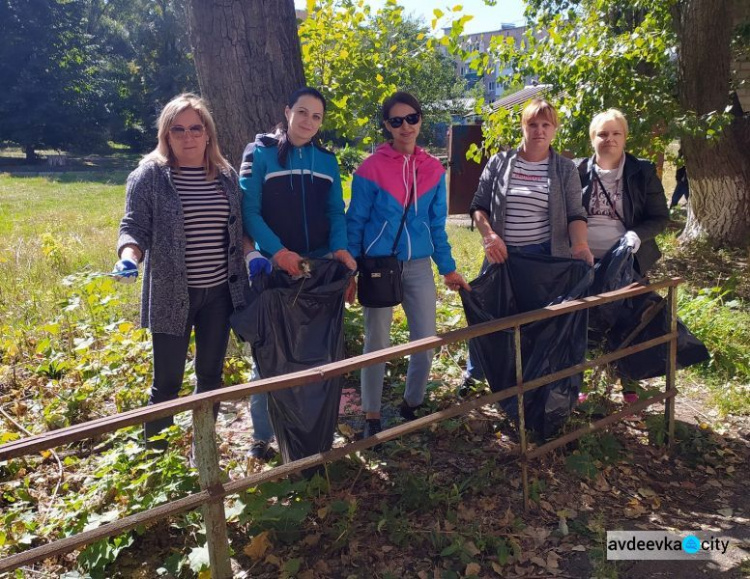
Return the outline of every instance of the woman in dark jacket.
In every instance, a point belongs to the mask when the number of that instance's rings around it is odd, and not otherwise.
[[[197,393],[221,387],[224,360],[230,332],[229,317],[234,308],[244,304],[243,287],[247,280],[242,248],[241,196],[237,174],[219,151],[215,126],[205,101],[193,94],[181,94],[165,105],[158,122],[158,145],[140,163],[127,179],[125,216],[121,220],[117,250],[120,259],[114,267],[122,281],[135,281],[141,261],[145,263],[141,310],[141,324],[152,332],[154,374],[149,405],[176,398],[182,385],[191,332],[195,331]],[[147,442],[174,421],[170,415],[144,424]],[[163,440],[150,442],[160,448],[167,446]]]
[[[634,257],[634,267],[641,275],[645,274],[662,255],[654,239],[666,228],[669,216],[664,190],[653,163],[635,157],[625,151],[628,129],[627,119],[618,109],[610,109],[595,116],[590,125],[590,136],[594,154],[591,158],[575,160],[582,183],[583,205],[588,215],[588,238],[589,246],[596,259],[600,259],[623,237],[632,248]],[[623,397],[626,403],[637,402],[636,382],[623,379]]]
[[[666,228],[669,218],[664,190],[653,163],[635,157],[625,151],[628,128],[627,120],[618,109],[610,109],[595,116],[590,125],[590,139],[595,152],[593,157],[575,160],[582,183],[583,203],[588,215],[588,238],[589,246],[595,258],[599,259],[624,236],[633,248],[636,269],[643,276],[661,256],[654,238]]]

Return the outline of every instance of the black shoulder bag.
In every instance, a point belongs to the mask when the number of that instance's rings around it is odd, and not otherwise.
[[[404,227],[406,218],[413,196],[407,202],[392,249],[391,255],[387,256],[370,257],[363,254],[358,259],[358,281],[357,294],[358,300],[362,306],[374,308],[391,307],[400,304],[403,300],[402,265],[396,256],[398,243]],[[416,181],[414,185],[416,195]]]

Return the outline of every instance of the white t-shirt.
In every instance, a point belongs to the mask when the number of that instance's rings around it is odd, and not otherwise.
[[[618,168],[609,170],[600,168],[596,163],[593,169],[599,176],[609,196],[609,200],[602,191],[599,181],[594,175],[591,197],[587,208],[588,218],[588,241],[590,249],[595,258],[601,259],[609,250],[627,231],[625,226],[616,215],[623,216],[623,197],[624,193],[623,174],[625,158],[624,154]],[[614,209],[611,204],[610,199],[614,205]]]
[[[517,157],[510,179],[506,200],[505,231],[504,240],[507,245],[520,246],[542,243],[550,239],[549,204],[549,195],[548,158],[538,162],[531,162]]]

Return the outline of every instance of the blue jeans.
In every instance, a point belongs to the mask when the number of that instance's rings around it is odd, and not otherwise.
[[[411,341],[436,335],[436,307],[437,297],[430,257],[403,262],[403,272],[402,276],[404,293],[402,306],[407,317]],[[368,308],[364,307],[364,354],[390,346],[390,329],[392,320],[393,308]],[[420,405],[423,401],[433,357],[434,350],[411,354],[409,361],[404,399],[411,408]],[[382,390],[385,373],[385,362],[363,368],[361,374],[362,408],[365,413],[379,413],[381,409]]]
[[[250,396],[250,413],[253,426],[253,439],[256,441],[270,442],[274,437],[274,432],[270,420],[268,409],[268,393],[264,392],[259,394],[254,394]],[[260,379],[255,366],[254,367],[251,380],[255,381]]]
[[[476,380],[483,380],[485,376],[482,368],[474,363],[473,360],[479,359],[474,346],[474,340],[469,340],[469,352],[466,369],[464,373],[464,378],[470,378]],[[548,241],[542,243],[523,246],[507,246],[509,255],[516,253],[516,254],[551,255],[551,243]],[[485,271],[489,264],[485,258],[481,268],[481,272]]]
[[[189,309],[186,327],[183,335],[174,335],[161,333],[152,333],[153,355],[153,380],[148,405],[176,399],[182,385],[186,360],[191,334],[195,330],[195,363],[196,383],[195,393],[201,393],[221,387],[224,362],[230,331],[229,315],[234,311],[227,283],[211,288],[188,288],[189,296]],[[144,423],[145,436],[147,440],[173,424],[173,417],[169,416]],[[165,447],[162,440],[154,446]],[[218,403],[214,408],[214,415],[218,414]]]

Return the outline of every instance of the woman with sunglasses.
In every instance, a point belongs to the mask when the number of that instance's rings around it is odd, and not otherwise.
[[[176,97],[164,106],[158,121],[158,142],[156,148],[143,158],[127,179],[125,215],[121,221],[117,249],[119,258],[114,272],[121,281],[135,281],[140,263],[144,262],[144,278],[142,286],[141,325],[151,330],[153,347],[153,377],[149,405],[176,398],[182,385],[190,337],[195,332],[196,394],[222,386],[223,365],[230,331],[229,317],[234,308],[243,305],[243,284],[247,283],[242,248],[243,237],[239,188],[237,174],[220,152],[215,126],[205,100],[187,92]],[[167,446],[163,439],[149,440],[173,423],[172,416],[145,423],[146,443],[160,449]]]
[[[481,235],[485,258],[481,270],[494,263],[504,263],[511,253],[541,254],[583,260],[593,266],[593,256],[588,246],[586,213],[581,204],[580,178],[573,162],[559,155],[551,146],[558,127],[558,117],[555,108],[544,99],[533,99],[524,107],[521,117],[522,141],[518,147],[497,153],[490,158],[481,175],[477,190],[470,206],[470,213]],[[483,374],[475,364],[470,340],[469,358],[463,382],[458,391],[459,397],[468,394]]]
[[[445,227],[447,211],[445,172],[440,161],[416,145],[422,122],[422,109],[416,98],[405,92],[397,92],[384,101],[382,108],[385,130],[392,136],[390,141],[378,147],[374,154],[365,160],[354,174],[352,185],[352,198],[347,214],[349,250],[353,256],[391,256],[405,210],[406,218],[396,248],[396,254],[402,265],[403,305],[410,331],[410,341],[436,334],[436,291],[431,263],[432,258],[449,289],[470,288],[456,269]],[[406,379],[406,387],[399,414],[406,420],[413,420],[423,401],[433,356],[433,350],[411,354]],[[361,374],[362,405],[365,416],[364,438],[369,437],[381,431],[381,402],[385,367],[384,363],[363,368]],[[364,307],[364,353],[389,347],[393,308],[374,308]]]

